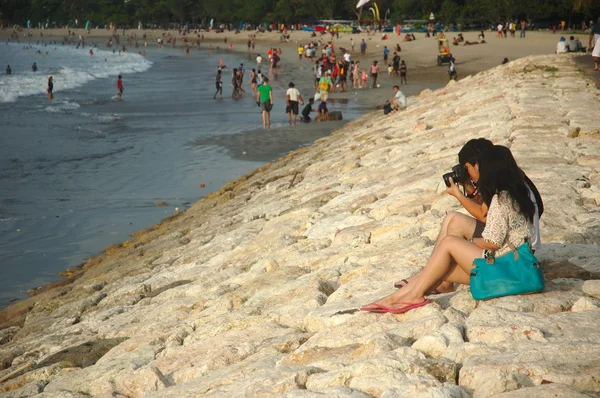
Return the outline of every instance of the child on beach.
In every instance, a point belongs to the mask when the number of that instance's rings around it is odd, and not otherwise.
[[[310,98],[308,103],[304,108],[302,111],[302,116],[301,120],[306,123],[310,122],[311,120],[310,116],[310,112],[313,112],[312,106],[314,103],[314,98]]]
[[[388,64],[388,69],[387,67],[388,72],[388,76],[391,76],[393,72],[393,68],[391,64]]]
[[[361,79],[362,80],[361,84],[361,88],[366,88],[367,82],[367,73],[366,69],[363,69]]]
[[[326,100],[322,100],[318,107],[318,114],[317,121],[327,121],[328,119],[328,112]]]

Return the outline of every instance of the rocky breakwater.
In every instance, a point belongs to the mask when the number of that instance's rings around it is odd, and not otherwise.
[[[387,117],[377,112],[350,124],[331,135],[239,179],[195,204],[191,209],[133,237],[83,265],[85,272],[69,284],[50,289],[4,310],[0,315],[4,329],[0,333],[0,395],[7,397],[196,397],[201,396],[370,397],[586,397],[600,394],[600,144],[600,91],[567,57],[543,56],[522,59],[410,99],[408,110]],[[445,194],[441,175],[455,163],[457,152],[469,138],[485,137],[511,148],[520,165],[536,183],[547,205],[541,224],[544,247],[537,253],[543,262],[547,286],[542,294],[508,297],[482,302],[473,301],[467,288],[432,297],[434,303],[402,315],[360,313],[357,307],[393,290],[393,281],[412,275],[424,266],[446,210],[457,209],[457,200]]]

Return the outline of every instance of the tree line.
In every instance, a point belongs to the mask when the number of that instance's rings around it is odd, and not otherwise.
[[[73,26],[76,19],[82,27],[82,21],[90,20],[93,26],[111,24],[136,27],[140,21],[145,26],[152,24],[163,26],[174,23],[206,24],[213,19],[217,23],[308,23],[324,19],[365,20],[374,19],[370,3],[361,11],[356,9],[357,0],[0,0],[0,18],[5,26],[9,24],[25,25],[29,20],[34,27],[39,23],[46,23]],[[445,24],[492,23],[509,20],[546,21],[552,23],[563,20],[578,25],[580,21],[596,20],[600,13],[600,1],[594,0],[377,0],[380,18],[395,23],[410,19],[428,20],[431,12],[435,14],[436,20]]]

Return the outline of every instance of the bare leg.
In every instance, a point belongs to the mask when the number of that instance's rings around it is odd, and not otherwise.
[[[472,238],[476,225],[476,221],[474,218],[458,212],[450,211],[446,215],[442,223],[438,236],[434,245],[434,250],[443,239],[447,236],[455,236],[466,240]],[[453,284],[449,282],[445,282],[432,288],[432,290],[437,290],[441,293],[445,293],[453,291]],[[420,273],[406,279],[407,282],[412,282]],[[406,284],[402,280],[395,283],[396,286],[405,286]]]
[[[414,279],[412,283],[388,296],[387,296],[375,302],[384,306],[392,306],[397,303],[419,303],[423,301],[426,293],[435,286],[445,279],[461,282],[468,283],[466,276],[472,268],[473,259],[481,256],[482,249],[476,245],[461,238],[452,236],[446,236],[435,248],[427,264],[418,277]],[[460,274],[457,272],[461,272],[465,275]]]

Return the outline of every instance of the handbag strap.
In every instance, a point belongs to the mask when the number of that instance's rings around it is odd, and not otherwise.
[[[495,262],[495,252],[493,251],[486,251],[485,257],[486,261],[486,263],[490,264],[494,264]],[[514,260],[518,262],[519,256],[518,249],[510,242],[508,242],[507,245],[510,248],[514,255]],[[524,239],[524,243],[528,243],[529,248],[530,252],[532,252],[532,248],[529,237],[525,237]]]

